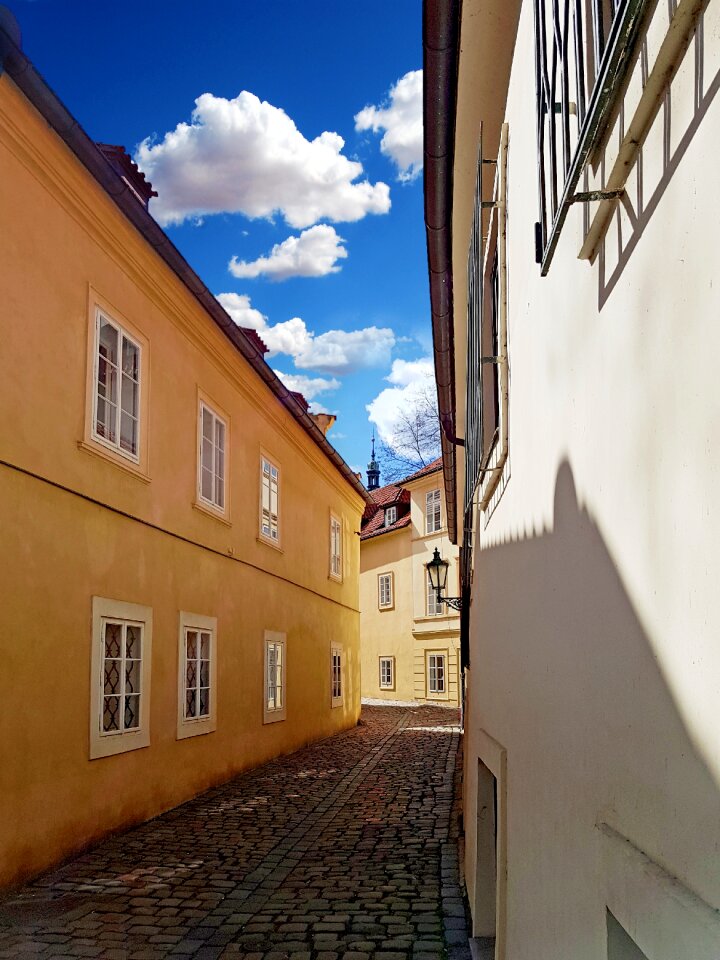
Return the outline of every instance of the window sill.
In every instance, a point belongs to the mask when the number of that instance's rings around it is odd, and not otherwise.
[[[328,575],[328,579],[340,584],[344,583],[343,582],[343,577],[331,573],[329,574]]]
[[[343,698],[333,698],[331,702],[331,708],[334,709],[343,706],[344,702]]]
[[[79,440],[77,444],[78,449],[97,457],[118,467],[142,482],[147,483],[151,482],[150,476],[144,471],[140,465],[107,447],[93,441]]]
[[[387,612],[392,611],[395,609],[394,604],[390,604],[392,605],[378,606],[379,613],[380,612]]]
[[[267,537],[262,534],[258,534],[256,538],[256,542],[272,548],[281,554],[284,554],[284,550],[279,543]]]
[[[90,748],[89,760],[105,758],[138,749],[147,748],[150,744],[149,729],[126,733],[93,737]]]
[[[415,541],[420,541],[429,540],[433,538],[442,537],[443,535],[447,535],[447,527],[443,527],[438,530],[430,533],[422,534],[412,538]]]
[[[222,513],[208,505],[197,500],[192,503],[192,508],[202,513],[226,525],[231,528],[232,524]]]
[[[281,709],[283,710],[271,711],[264,710],[263,724],[270,724],[287,720],[286,719],[286,709]]]
[[[441,622],[448,619],[457,619],[461,615],[457,612],[453,611],[452,613],[444,613],[439,615],[418,617],[413,620],[414,623],[434,623]]]
[[[212,733],[216,731],[217,724],[215,718],[208,718],[206,719],[191,721],[182,721],[178,726],[176,736],[176,740],[186,739]]]

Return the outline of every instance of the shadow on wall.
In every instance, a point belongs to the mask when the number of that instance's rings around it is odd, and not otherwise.
[[[627,190],[599,250],[599,272],[598,307],[602,308],[614,289],[689,147],[720,88],[720,69],[710,78],[705,77],[706,46],[705,15],[704,11],[699,17],[695,34],[675,76],[668,88],[652,128],[638,155],[634,171],[634,190],[631,186],[632,178],[628,181]],[[647,75],[647,38],[641,44],[640,61],[644,79]],[[688,71],[692,71],[692,103],[688,104],[687,89],[690,85]],[[626,118],[621,110],[620,127],[624,127]],[[710,42],[717,42],[711,31]]]
[[[651,638],[646,634],[597,526],[577,499],[571,466],[564,461],[556,478],[553,530],[488,547],[476,556],[471,658],[475,691],[470,705],[468,750],[473,750],[473,731],[482,729],[507,748],[509,881],[513,890],[512,911],[519,911],[524,929],[555,927],[555,935],[569,941],[555,942],[556,956],[596,957],[596,944],[605,938],[605,905],[589,895],[600,873],[597,824],[606,822],[707,902],[720,906],[717,866],[720,841],[720,792],[681,719],[684,704],[677,704],[661,672]],[[468,849],[474,849],[475,813],[471,806],[467,815]],[[678,637],[690,661],[694,660],[692,636]],[[477,784],[468,782],[469,797],[476,796]],[[587,943],[587,930],[594,930],[595,945]]]

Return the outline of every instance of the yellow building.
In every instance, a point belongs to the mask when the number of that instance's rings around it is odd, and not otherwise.
[[[0,580],[3,599],[0,638],[0,887],[37,873],[110,832],[148,818],[253,765],[355,724],[360,711],[358,528],[367,493],[312,419],[301,397],[288,393],[266,363],[259,338],[236,327],[145,209],[150,188],[120,149],[96,146],[73,120],[9,36],[14,26],[7,18],[0,36],[0,277],[3,342],[0,357]]]
[[[440,458],[399,483],[373,489],[373,476],[369,472],[372,502],[366,507],[361,534],[360,581],[362,697],[369,700],[437,703],[450,706],[459,705],[459,614],[437,601],[435,593],[430,587],[426,566],[437,546],[442,557],[450,562],[446,595],[457,595],[458,575],[458,548],[449,542],[442,493],[442,463]]]

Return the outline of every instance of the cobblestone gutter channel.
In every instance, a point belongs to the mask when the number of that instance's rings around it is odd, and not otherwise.
[[[459,885],[457,850],[456,766],[460,736],[457,712],[435,707],[397,708],[366,707],[361,726],[249,772],[144,825],[106,841],[87,854],[0,902],[0,959],[94,957],[110,960],[154,960],[162,958],[285,960],[469,960],[464,906]]]

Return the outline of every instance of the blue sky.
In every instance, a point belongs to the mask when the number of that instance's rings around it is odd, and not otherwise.
[[[242,324],[255,326],[277,352],[267,361],[325,409],[339,416],[330,438],[351,466],[366,467],[371,429],[366,406],[372,403],[376,429],[389,439],[395,413],[427,376],[430,347],[429,307],[422,211],[420,126],[421,0],[367,0],[363,4],[334,0],[272,0],[147,2],[136,6],[73,0],[10,0],[20,24],[25,52],[93,139],[126,146],[138,158],[161,195],[150,209],[200,276]],[[235,257],[237,276],[228,269]]]

